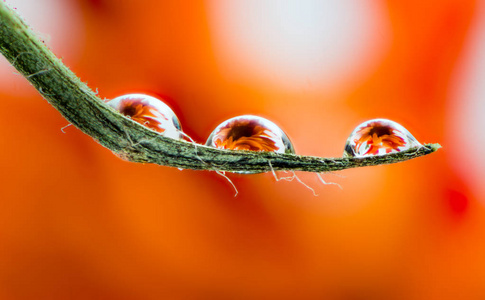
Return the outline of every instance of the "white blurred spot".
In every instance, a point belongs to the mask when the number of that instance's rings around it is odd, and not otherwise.
[[[266,0],[222,1],[210,0],[208,4],[210,27],[217,60],[220,66],[221,71],[227,80],[254,85],[264,89],[267,85],[286,90],[304,89],[309,90],[334,88],[338,85],[357,81],[370,73],[381,60],[390,45],[391,38],[390,27],[384,7],[375,1],[335,0],[326,1],[316,0]]]
[[[461,63],[455,75],[456,86],[452,93],[452,100],[448,108],[446,132],[446,140],[443,148],[450,152],[452,157],[450,162],[455,169],[467,182],[478,199],[482,199],[482,203],[485,204],[485,187],[483,183],[485,176],[485,160],[484,156],[485,142],[485,20],[485,2],[478,2],[479,7],[466,45]]]

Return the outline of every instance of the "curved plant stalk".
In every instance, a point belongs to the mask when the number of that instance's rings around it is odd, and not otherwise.
[[[122,158],[133,162],[150,163],[181,168],[201,170],[262,172],[277,170],[286,170],[316,172],[327,172],[359,167],[395,163],[430,154],[441,147],[437,144],[431,144],[388,155],[363,158],[327,158],[267,152],[233,151],[216,149],[193,143],[166,138],[123,116],[110,108],[84,83],[57,58],[18,15],[3,2],[0,2],[0,51],[7,59],[38,91],[54,107],[71,123]]]

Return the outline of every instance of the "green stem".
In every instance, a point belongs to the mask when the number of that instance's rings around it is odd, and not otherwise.
[[[431,144],[394,154],[364,158],[327,158],[265,152],[233,151],[215,149],[197,144],[166,138],[121,115],[110,108],[84,83],[58,59],[19,16],[3,2],[0,2],[0,50],[7,59],[38,91],[54,107],[71,123],[122,158],[135,162],[150,163],[187,169],[229,171],[264,172],[275,170],[289,170],[313,172],[327,172],[359,167],[395,163],[429,154],[441,147],[437,144]]]

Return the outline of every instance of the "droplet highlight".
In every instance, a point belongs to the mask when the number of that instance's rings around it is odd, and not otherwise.
[[[361,157],[383,155],[403,151],[415,147],[421,146],[421,144],[413,137],[409,131],[399,124],[393,121],[385,119],[374,119],[365,122],[357,126],[346,141],[344,152],[344,157]]]
[[[107,102],[107,104],[115,109],[125,116],[142,125],[161,134],[166,137],[177,139],[181,139],[181,126],[179,121],[172,109],[160,100],[154,97],[142,94],[128,94],[113,99]]]
[[[216,127],[207,140],[206,145],[221,149],[257,151],[267,151],[281,153],[295,153],[293,145],[286,134],[274,123],[262,117],[250,115],[242,115],[226,120]]]

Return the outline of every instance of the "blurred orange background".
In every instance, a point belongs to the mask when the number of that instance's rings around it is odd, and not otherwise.
[[[68,124],[3,58],[0,68],[0,93],[5,108],[0,121],[0,299],[485,299],[485,187],[481,182],[485,174],[483,155],[485,117],[485,2],[468,1],[316,1],[213,1],[20,0],[11,2],[65,63],[104,98],[113,98],[125,93],[142,92],[163,96],[179,117],[185,132],[202,144],[216,125],[235,115],[252,114],[264,116],[282,127],[291,138],[298,154],[332,157],[341,156],[347,135],[362,121],[379,117],[392,119],[403,125],[422,143],[441,143],[444,148],[430,156],[394,165],[364,168],[323,175],[325,180],[342,185],[322,185],[314,174],[297,174],[317,195],[298,182],[276,181],[272,174],[228,175],[240,193],[235,197],[231,184],[214,173],[124,162],[73,126],[60,130]]]

